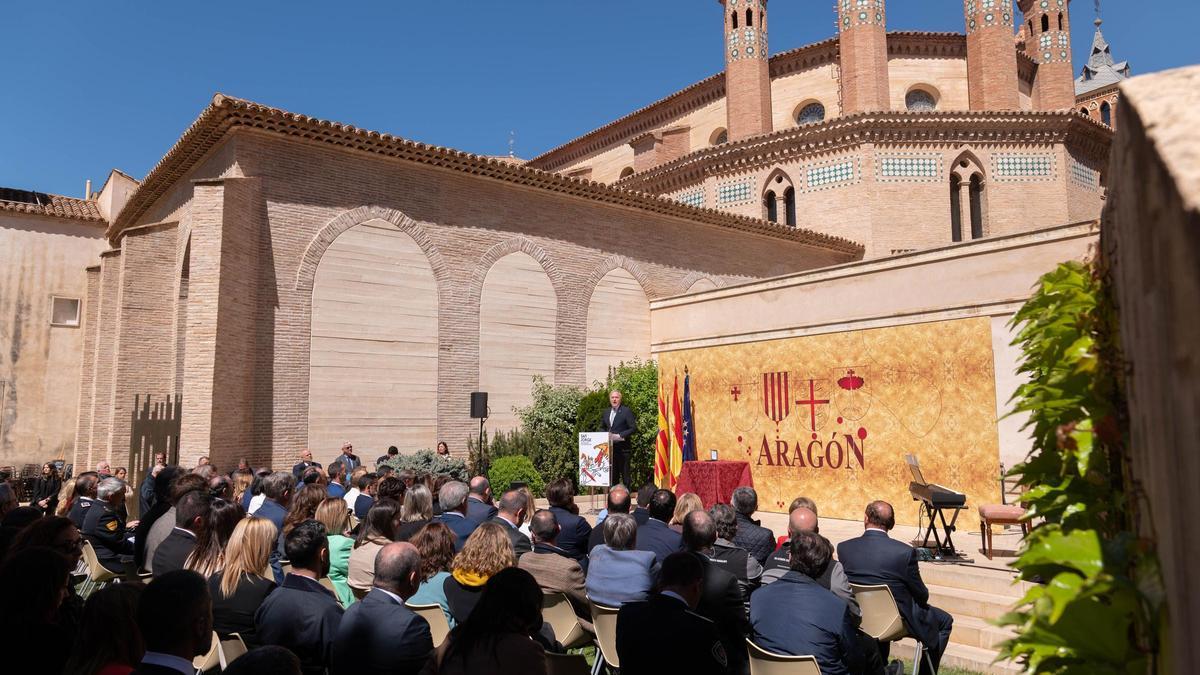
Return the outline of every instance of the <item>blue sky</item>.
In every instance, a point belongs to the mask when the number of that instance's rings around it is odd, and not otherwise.
[[[506,154],[510,130],[516,132],[516,154],[528,158],[722,69],[721,12],[715,0],[488,0],[285,2],[207,0],[203,2],[63,1],[14,0],[4,3],[0,58],[6,82],[0,92],[0,185],[80,196],[89,177],[98,186],[113,166],[140,178],[153,166],[218,91],[310,115],[484,154]],[[1118,59],[1130,59],[1136,74],[1200,62],[1200,0],[1106,1],[1104,31]],[[771,52],[782,51],[826,38],[834,33],[833,0],[771,0]],[[959,0],[890,0],[890,30],[964,30]],[[1093,31],[1092,2],[1077,0],[1071,6],[1076,70],[1086,57]]]

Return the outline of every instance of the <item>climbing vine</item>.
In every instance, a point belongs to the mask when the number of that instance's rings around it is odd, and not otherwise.
[[[1035,293],[1012,320],[1023,355],[1020,371],[1029,379],[1014,395],[1014,413],[1026,413],[1034,447],[1026,460],[1011,471],[1028,490],[1022,499],[1036,527],[1025,540],[1015,565],[1022,579],[1038,582],[999,623],[1014,627],[1017,636],[1004,644],[1003,656],[1025,663],[1028,673],[1147,673],[1155,670],[1163,596],[1158,564],[1149,543],[1136,537],[1134,525],[1138,501],[1128,474],[1126,409],[1123,396],[1116,314],[1096,264],[1073,262],[1061,265],[1041,279]]]

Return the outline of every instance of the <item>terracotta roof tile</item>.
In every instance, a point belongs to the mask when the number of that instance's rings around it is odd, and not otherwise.
[[[0,211],[17,212],[91,222],[104,222],[95,201],[11,188],[0,187]]]

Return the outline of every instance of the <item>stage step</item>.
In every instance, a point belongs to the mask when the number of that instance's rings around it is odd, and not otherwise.
[[[955,617],[974,617],[986,620],[994,620],[1009,612],[1020,596],[1016,594],[1007,594],[1003,595],[960,588],[953,588],[927,583],[930,595],[929,604],[941,608]]]
[[[1013,637],[1015,633],[1008,627],[1000,627],[987,620],[978,617],[958,615],[955,620],[951,637],[951,643],[991,650],[998,650],[1002,642]]]
[[[943,667],[954,667],[991,675],[1012,675],[1023,671],[1019,666],[1011,662],[1005,662],[994,663],[997,651],[979,648],[950,642],[940,664]],[[890,652],[891,657],[912,660],[914,653],[914,642],[907,639],[892,645]]]
[[[956,564],[942,564],[925,562],[920,564],[921,577],[927,584],[945,587],[979,591],[1005,596],[1010,596],[1016,601],[1034,584],[1017,580],[1015,573],[1010,571]]]

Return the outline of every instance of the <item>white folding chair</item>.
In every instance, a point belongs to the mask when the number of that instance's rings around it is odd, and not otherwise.
[[[930,671],[936,673],[931,657],[920,640],[910,634],[903,620],[890,588],[886,585],[862,585],[851,583],[851,588],[862,612],[860,629],[869,636],[881,642],[894,642],[911,636],[916,643],[914,655],[914,670],[918,670],[923,658],[929,666]]]

